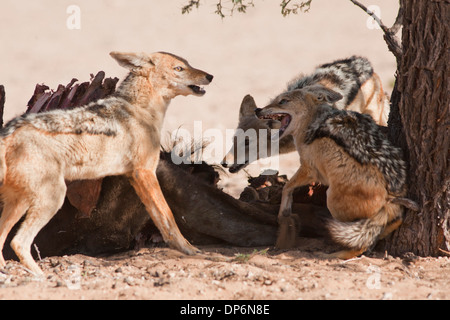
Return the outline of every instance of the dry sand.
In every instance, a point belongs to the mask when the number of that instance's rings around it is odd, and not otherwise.
[[[101,258],[88,257],[81,255],[45,258],[40,264],[45,273],[45,278],[33,278],[16,262],[9,262],[6,268],[0,272],[0,299],[136,299],[193,300],[244,299],[248,300],[357,299],[395,300],[400,299],[449,299],[449,278],[450,258],[421,258],[410,256],[402,259],[379,255],[347,261],[318,259],[314,251],[323,248],[323,244],[318,240],[304,239],[298,250],[266,252],[266,248],[253,249],[216,247],[202,248],[207,257],[189,257],[171,249],[161,248],[149,248]]]
[[[244,15],[236,14],[223,20],[214,14],[214,1],[210,0],[188,15],[181,15],[181,7],[185,0],[158,1],[154,0],[73,0],[50,1],[2,0],[0,15],[0,42],[2,49],[0,64],[0,83],[6,87],[6,120],[23,113],[36,83],[44,83],[55,89],[58,84],[67,84],[74,77],[82,81],[88,80],[90,74],[103,69],[108,76],[124,77],[126,71],[108,56],[109,51],[169,51],[184,57],[194,66],[212,73],[215,77],[204,98],[178,97],[171,104],[163,127],[167,135],[180,127],[193,131],[194,121],[201,121],[203,131],[210,129],[226,130],[236,128],[240,102],[246,94],[251,93],[260,107],[281,91],[289,80],[301,72],[308,73],[317,65],[356,54],[369,58],[390,94],[394,78],[395,60],[383,41],[381,30],[367,27],[368,16],[347,0],[314,0],[310,12],[285,18],[280,15],[279,1],[260,1]],[[0,299],[57,299],[61,298],[80,299],[172,299],[286,299],[309,298],[316,299],[449,298],[449,259],[416,259],[411,266],[400,259],[373,257],[347,262],[317,260],[313,253],[317,242],[305,239],[302,249],[285,252],[271,251],[267,254],[257,254],[243,262],[221,262],[183,257],[168,249],[149,249],[101,259],[81,256],[49,258],[42,263],[46,273],[46,279],[37,280],[24,273],[16,263],[10,262],[7,268],[0,272]],[[221,187],[236,197],[246,184],[246,172],[235,175],[222,175]],[[399,2],[389,0],[371,2],[380,7],[382,20],[389,26],[394,22]],[[66,11],[70,5],[78,5],[81,15],[81,29],[70,30],[66,24],[70,16]],[[281,157],[280,172],[290,175],[295,172],[298,161],[296,154]],[[237,253],[249,254],[253,249],[216,248],[205,250],[219,253],[223,257],[233,257]],[[83,275],[80,286],[72,290],[70,282],[76,272]],[[259,174],[260,167],[253,165],[247,170],[253,174]],[[377,280],[375,287],[369,288],[373,279]]]

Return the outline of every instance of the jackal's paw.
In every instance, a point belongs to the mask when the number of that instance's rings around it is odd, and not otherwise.
[[[319,258],[326,259],[336,259],[347,260],[360,256],[365,250],[363,249],[359,249],[361,250],[345,250],[339,251],[332,253],[329,254],[321,252],[317,254]]]
[[[200,254],[202,251],[197,248],[193,246],[189,243],[186,240],[186,244],[183,245],[180,249],[180,251],[188,255],[193,255]]]
[[[33,261],[25,262],[25,261],[21,263],[24,265],[25,269],[36,277],[42,277],[44,276],[44,272],[42,270],[38,265],[38,264]]]
[[[283,216],[279,218],[279,227],[278,232],[279,232],[275,246],[280,249],[285,249],[292,248],[296,246],[297,234],[298,234],[297,230],[297,226],[295,218],[291,216],[287,218]]]
[[[169,248],[175,249],[187,255],[195,255],[202,252],[199,249],[191,245],[185,238],[180,235],[180,237],[175,238],[165,242],[171,247]]]

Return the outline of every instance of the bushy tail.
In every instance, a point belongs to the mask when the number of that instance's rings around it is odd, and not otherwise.
[[[342,222],[334,219],[327,222],[327,229],[333,241],[353,250],[364,251],[371,249],[376,244],[378,240],[384,238],[398,227],[403,222],[403,212],[402,203],[395,203],[392,201],[385,202],[385,204],[376,215],[368,219],[363,219],[352,222]],[[398,202],[401,202],[405,199],[401,198]]]
[[[333,241],[338,243],[347,248],[358,249],[364,249],[366,250],[370,248],[374,245],[385,228],[385,225],[371,219],[365,219],[352,222],[343,222],[333,219],[328,221],[328,230]]]

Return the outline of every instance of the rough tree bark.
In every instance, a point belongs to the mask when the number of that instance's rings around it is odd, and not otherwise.
[[[422,256],[436,256],[442,254],[449,254],[450,246],[450,210],[449,133],[449,99],[450,91],[449,80],[450,70],[449,66],[450,58],[449,40],[450,28],[450,2],[446,0],[401,0],[400,5],[403,10],[402,46],[403,52],[398,66],[396,86],[392,95],[392,108],[389,124],[391,137],[404,149],[409,163],[409,197],[417,201],[421,207],[420,213],[407,211],[404,223],[393,235],[386,245],[389,254],[398,255],[409,252]]]
[[[0,128],[3,127],[3,119],[4,107],[6,99],[6,97],[5,90],[3,85],[0,85]]]

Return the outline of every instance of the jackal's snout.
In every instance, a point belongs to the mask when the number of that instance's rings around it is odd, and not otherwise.
[[[262,117],[261,112],[264,110],[260,108],[256,108],[255,111],[256,118],[257,116],[258,118]]]
[[[197,70],[195,71],[201,74],[199,81],[198,79],[195,84],[191,84],[187,86],[192,90],[192,92],[196,95],[202,96],[206,93],[205,89],[200,86],[201,85],[209,85],[212,81],[214,77],[214,76],[203,71]]]

